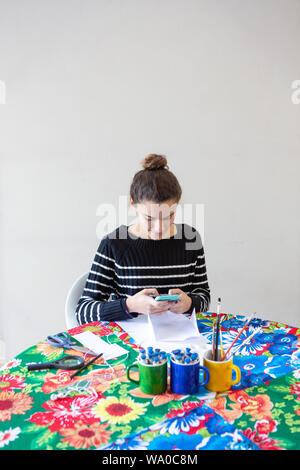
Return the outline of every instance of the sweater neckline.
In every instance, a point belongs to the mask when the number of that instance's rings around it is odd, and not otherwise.
[[[176,226],[176,234],[168,238],[156,239],[151,239],[140,237],[137,236],[130,232],[128,231],[129,227],[128,225],[124,226],[126,227],[127,235],[132,239],[147,243],[155,243],[155,244],[163,242],[169,241],[176,238],[176,236],[178,236],[179,231],[178,226],[179,225],[175,223],[174,225]]]

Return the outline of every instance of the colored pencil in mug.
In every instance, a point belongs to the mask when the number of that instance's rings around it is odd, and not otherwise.
[[[227,350],[223,356],[222,355],[221,361],[223,361],[228,354],[231,349],[243,332],[247,327],[252,319],[256,313],[256,312],[250,316],[243,327],[237,335]]]

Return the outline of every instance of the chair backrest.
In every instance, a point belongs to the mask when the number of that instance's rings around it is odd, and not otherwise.
[[[86,272],[79,277],[73,284],[68,293],[65,306],[65,318],[67,329],[70,329],[79,326],[78,322],[77,322],[75,313],[78,302],[83,292],[89,272]]]

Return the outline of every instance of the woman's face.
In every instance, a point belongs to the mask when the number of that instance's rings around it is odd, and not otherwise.
[[[133,205],[139,219],[139,230],[146,235],[154,239],[165,238],[169,238],[171,230],[174,223],[176,209],[178,204],[173,201],[168,201],[159,204],[151,201],[147,201],[137,204],[133,204],[131,199],[131,205]]]

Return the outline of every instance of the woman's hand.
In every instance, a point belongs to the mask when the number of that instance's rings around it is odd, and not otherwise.
[[[153,288],[148,288],[142,290],[138,292],[132,296],[126,299],[126,305],[129,312],[135,312],[154,315],[159,315],[164,313],[168,311],[171,303],[172,304],[175,302],[165,301],[155,301],[151,294],[157,296],[159,295],[157,289]]]
[[[192,299],[184,292],[180,289],[176,288],[172,289],[169,289],[168,293],[169,295],[180,294],[180,298],[176,301],[169,301],[169,310],[172,312],[177,314],[184,313],[190,309],[192,303]]]

